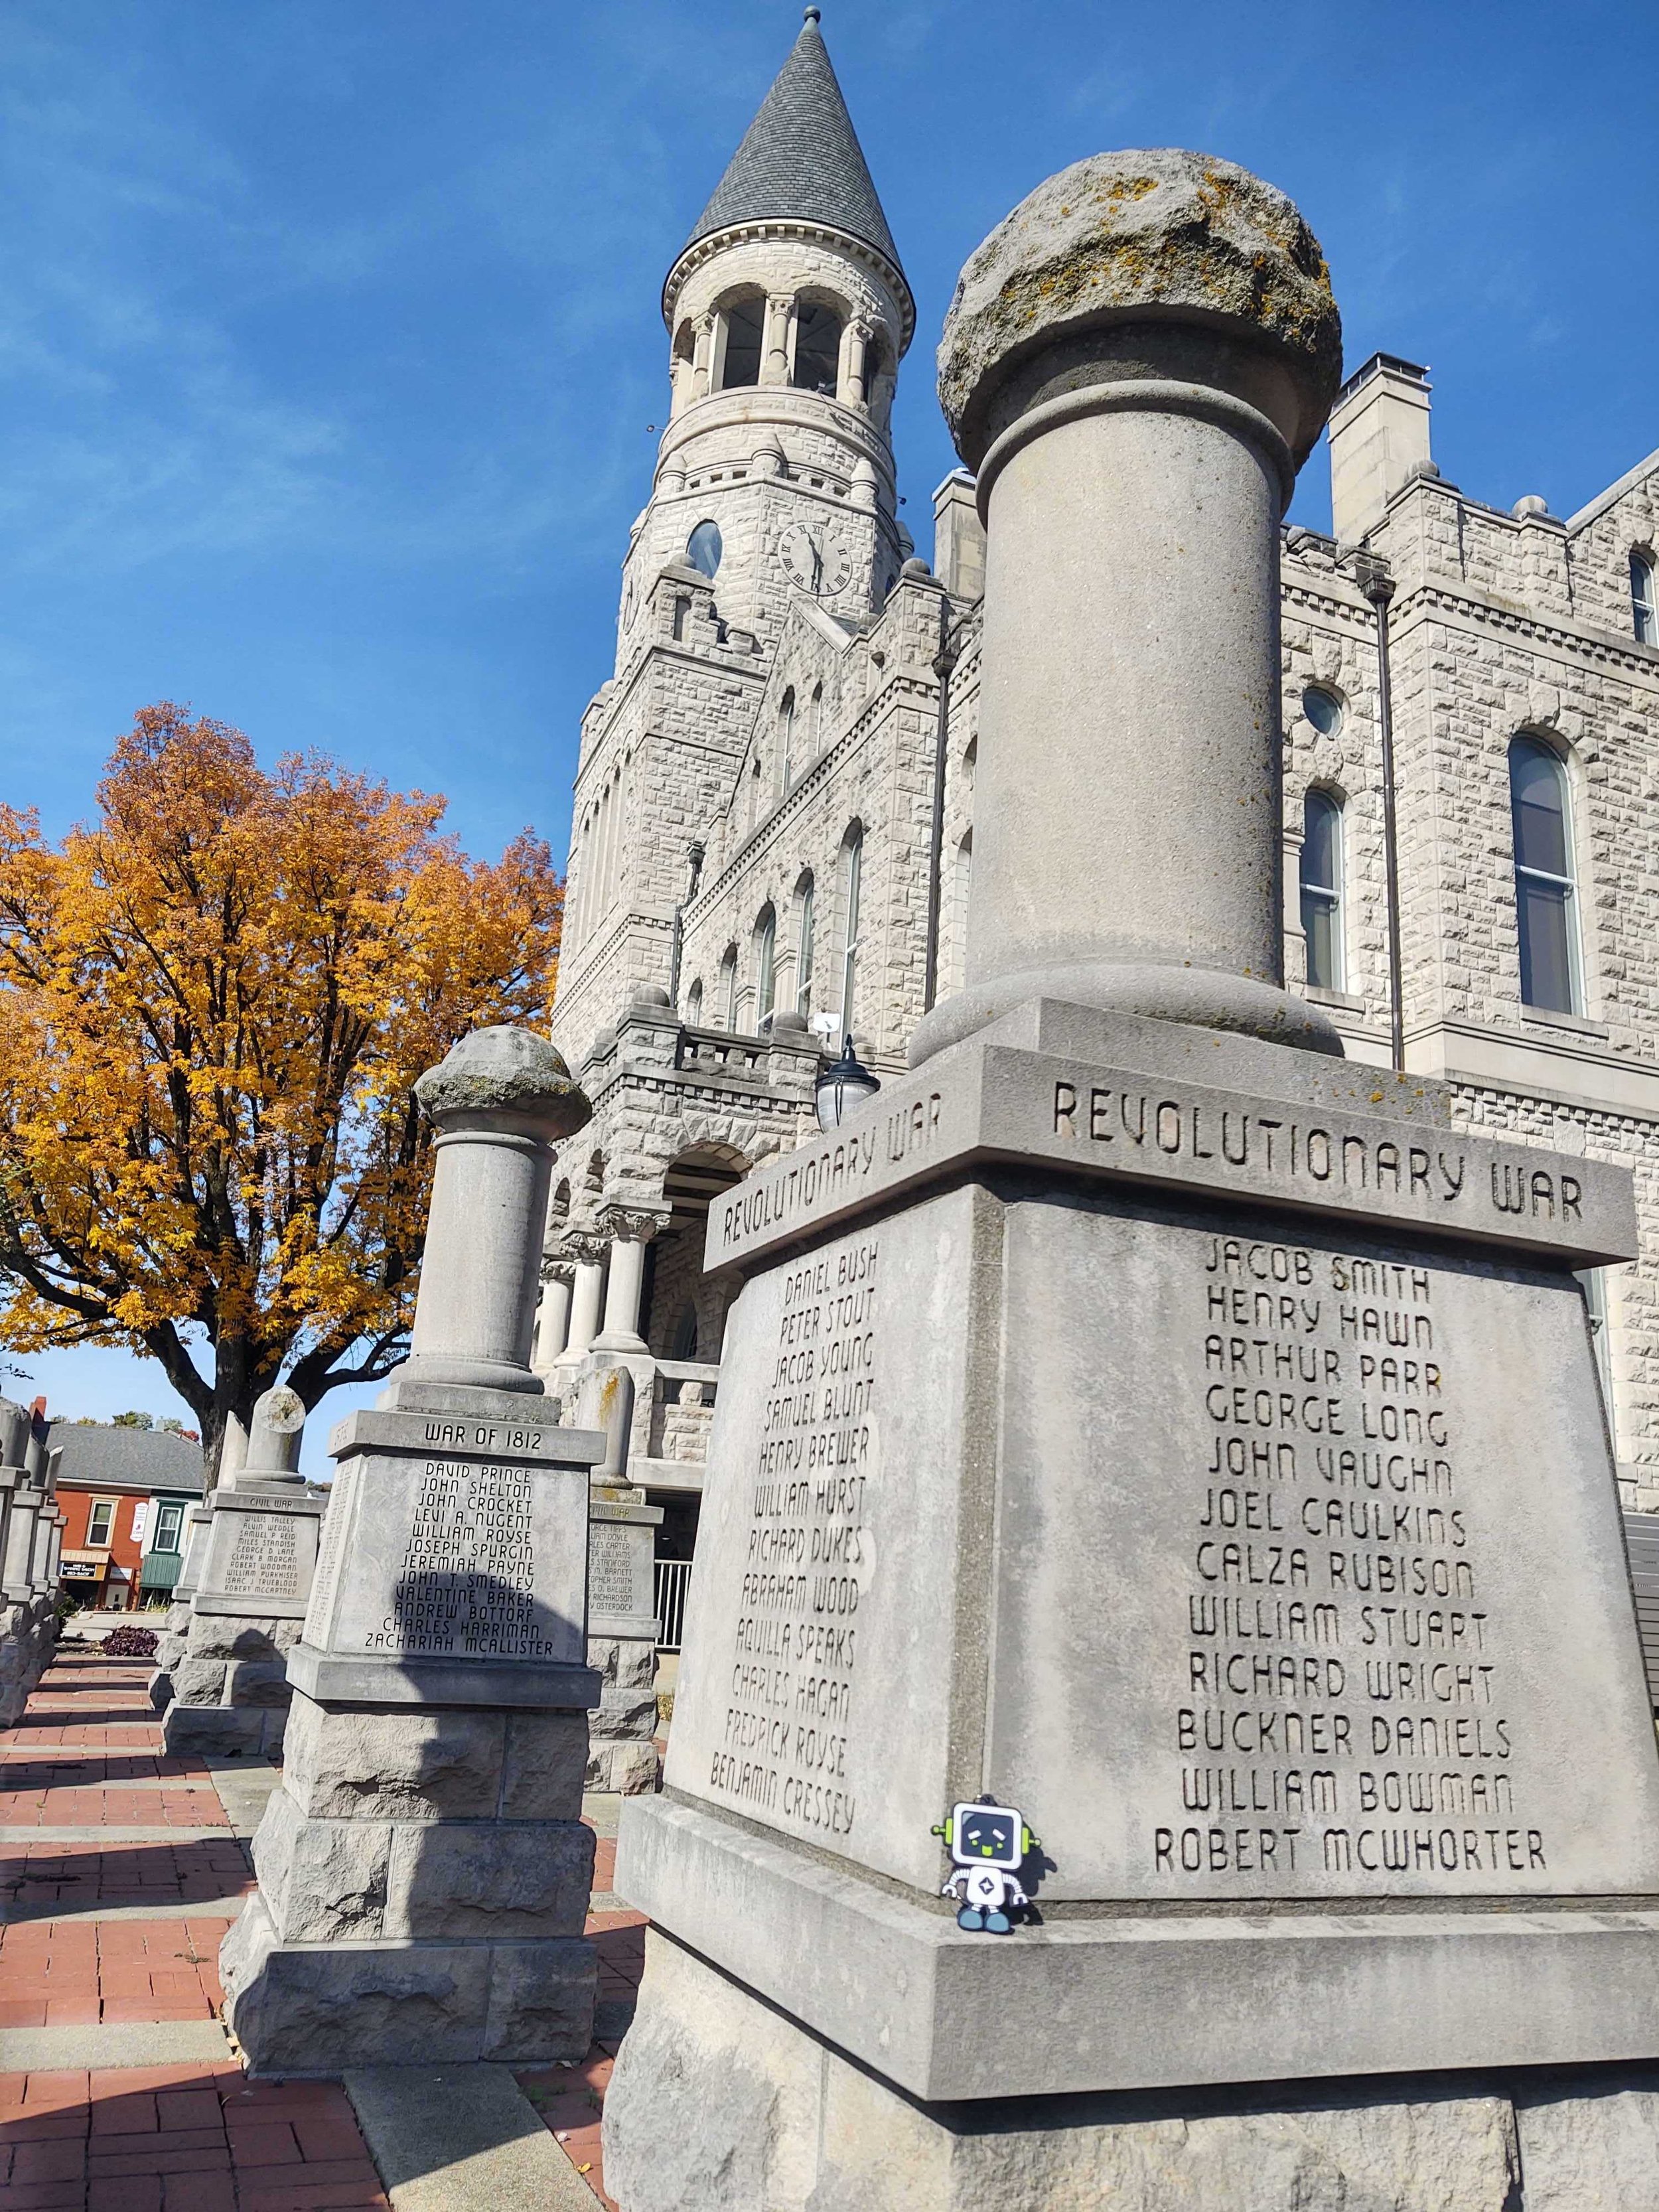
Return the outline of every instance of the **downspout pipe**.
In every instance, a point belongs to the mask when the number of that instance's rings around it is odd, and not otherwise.
[[[932,667],[939,684],[934,751],[924,983],[924,1013],[932,1010],[938,996],[939,938],[942,906],[942,870],[950,717],[950,679],[959,657],[952,641],[951,602],[947,591],[940,589],[939,609],[939,641]]]
[[[1379,556],[1362,555],[1355,564],[1357,579],[1376,616],[1378,666],[1378,721],[1382,774],[1390,1013],[1391,1065],[1397,1074],[1405,1073],[1403,976],[1397,833],[1396,787],[1393,738],[1389,640],[1389,607],[1397,586],[1386,564]]]

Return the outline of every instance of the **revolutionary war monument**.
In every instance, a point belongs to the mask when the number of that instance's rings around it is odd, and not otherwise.
[[[912,2212],[987,2206],[1553,2208],[1627,2201],[1632,2142],[1650,2146],[1659,2035],[1659,1766],[1632,1614],[1605,1421],[1577,1271],[1635,1249],[1630,1178],[1610,1164],[1506,1145],[1456,1125],[1444,1087],[1350,1063],[1326,1012],[1284,988],[1278,621],[1280,515],[1338,389],[1340,328],[1319,245],[1284,196],[1227,162],[1168,151],[1097,156],[1041,185],[969,259],[945,330],[939,386],[988,533],[975,856],[963,987],[921,1023],[904,1076],[856,1115],[714,1200],[708,1261],[744,1278],[728,1325],[665,1794],[623,1808],[617,1886],[653,1918],[644,1989],[606,2103],[606,2185],[626,2212]],[[1033,1835],[1009,1932],[960,1922],[938,1830],[955,1804],[995,1802]]]

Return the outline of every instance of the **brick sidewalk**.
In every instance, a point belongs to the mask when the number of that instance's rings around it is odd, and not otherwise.
[[[235,1900],[252,1887],[246,1850],[236,1836],[186,1839],[177,1830],[229,1829],[226,1811],[201,1762],[162,1755],[161,1729],[145,1693],[149,1666],[73,1651],[59,1656],[16,1727],[0,1735],[0,2030],[112,2030],[216,2018],[221,2001],[216,1954]],[[344,2091],[329,2082],[247,2083],[227,2050],[223,2062],[0,2072],[0,2212],[391,2212]],[[27,1837],[34,1828],[95,1832],[76,1840]],[[220,1909],[185,1914],[177,1909],[197,1901]],[[100,1844],[100,1828],[119,1832],[121,1841]],[[126,1917],[137,1905],[162,1917]]]

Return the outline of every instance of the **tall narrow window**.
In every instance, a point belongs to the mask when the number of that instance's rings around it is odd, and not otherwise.
[[[837,388],[842,321],[832,307],[819,302],[801,300],[797,306],[794,364],[791,382],[797,387],[833,397]]]
[[[729,1031],[735,1030],[737,1000],[737,953],[735,946],[729,946],[722,958],[720,974],[720,1014],[722,1025]]]
[[[1552,749],[1535,738],[1521,735],[1510,747],[1511,807],[1522,1002],[1542,1011],[1581,1012],[1578,935],[1567,780],[1564,764]]]
[[[799,915],[796,985],[796,1012],[805,1020],[811,1012],[814,957],[814,880],[810,873],[805,876],[798,890]]]
[[[154,1548],[158,1551],[172,1552],[179,1549],[183,1520],[183,1506],[172,1501],[161,1504],[158,1510]]]
[[[108,1547],[112,1543],[113,1525],[117,1509],[117,1500],[98,1499],[92,1504],[89,1514],[87,1540],[89,1547],[100,1548]]]
[[[687,995],[686,1008],[686,1020],[689,1027],[700,1027],[702,1024],[704,992],[702,979],[694,979]]]
[[[1306,793],[1300,868],[1301,918],[1306,941],[1308,983],[1316,988],[1342,991],[1345,977],[1342,875],[1343,818],[1341,803],[1329,792],[1316,788]]]
[[[1652,558],[1633,550],[1629,563],[1634,633],[1638,641],[1659,646],[1659,573]]]
[[[774,1010],[775,994],[776,937],[775,911],[769,901],[757,921],[755,932],[755,951],[757,981],[757,1028],[768,1020]]]
[[[721,390],[757,386],[763,340],[764,301],[757,295],[744,296],[731,302],[724,311],[725,331],[720,385]]]
[[[785,690],[781,704],[780,719],[781,787],[785,794],[789,791],[794,765],[793,756],[796,714],[796,701],[794,690],[792,687]]]
[[[862,828],[856,825],[849,833],[843,848],[845,933],[843,946],[840,1024],[843,1036],[853,1034],[860,927]]]

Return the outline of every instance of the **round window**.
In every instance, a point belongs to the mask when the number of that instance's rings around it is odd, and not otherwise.
[[[1333,736],[1340,726],[1343,718],[1343,708],[1340,702],[1332,692],[1315,684],[1304,690],[1302,700],[1303,711],[1306,718],[1322,735]]]
[[[721,534],[718,526],[713,520],[704,520],[696,526],[688,540],[687,555],[690,564],[705,576],[712,580],[720,563],[723,549]]]

